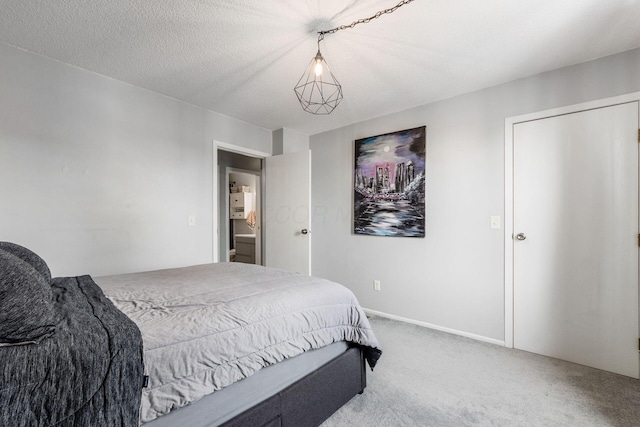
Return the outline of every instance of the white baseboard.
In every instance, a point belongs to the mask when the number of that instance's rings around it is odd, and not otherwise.
[[[498,345],[505,346],[505,342],[504,341],[469,333],[424,322],[402,317],[362,307],[365,313],[379,316],[428,328],[465,337],[480,341]]]

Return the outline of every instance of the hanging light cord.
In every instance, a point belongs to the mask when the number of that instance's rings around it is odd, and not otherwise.
[[[373,16],[355,21],[348,25],[342,25],[332,29],[328,30],[318,31],[318,43],[324,39],[324,34],[332,34],[338,31],[353,28],[357,25],[364,23],[368,23],[373,20],[378,18],[383,15],[392,13],[401,7],[415,0],[401,0],[398,4],[391,8],[386,9],[379,11]]]
[[[320,43],[324,38],[325,34],[332,34],[338,31],[346,29],[353,28],[358,24],[367,23],[385,14],[389,14],[406,4],[410,3],[414,0],[402,0],[398,4],[391,8],[385,9],[368,18],[356,20],[349,25],[342,25],[329,30],[318,31],[318,50],[316,56],[313,58],[306,71],[295,86],[294,91],[303,109],[308,112],[314,114],[330,114],[337,106],[343,98],[342,87],[328,67],[323,58],[320,52]],[[323,63],[327,68],[326,77],[323,78]]]

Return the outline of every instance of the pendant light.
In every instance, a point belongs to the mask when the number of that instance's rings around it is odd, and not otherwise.
[[[304,73],[298,82],[294,90],[303,109],[308,112],[314,114],[329,114],[333,111],[343,98],[342,87],[331,71],[328,64],[324,59],[320,51],[320,42],[324,39],[324,35],[321,31],[318,36],[318,51],[307,67]]]
[[[353,22],[349,25],[344,25],[328,30],[318,31],[318,47],[317,54],[312,59],[301,78],[295,86],[294,91],[303,109],[308,112],[317,115],[330,114],[337,106],[343,98],[343,94],[341,85],[331,71],[327,63],[324,59],[320,51],[320,43],[324,38],[324,34],[332,34],[338,31],[351,28],[358,24],[364,23],[368,23],[372,20],[378,18],[382,15],[392,13],[400,7],[413,1],[414,0],[402,0],[394,7],[380,11],[368,18],[358,20]]]

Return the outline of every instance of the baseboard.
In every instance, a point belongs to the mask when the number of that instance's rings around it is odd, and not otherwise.
[[[432,324],[403,317],[365,308],[363,306],[365,313],[387,318],[424,327],[469,338],[480,341],[498,345],[501,346],[506,346],[504,341],[465,332]]]

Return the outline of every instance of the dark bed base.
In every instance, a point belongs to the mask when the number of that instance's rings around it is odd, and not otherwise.
[[[280,392],[255,406],[222,425],[226,427],[244,427],[248,426],[277,427],[314,427],[319,425],[357,394],[362,393],[366,385],[366,374],[364,358],[359,348],[351,347],[344,353]]]

